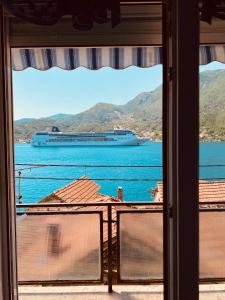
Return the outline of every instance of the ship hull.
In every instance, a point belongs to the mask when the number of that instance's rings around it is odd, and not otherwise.
[[[84,146],[88,147],[109,146],[139,146],[143,142],[138,138],[134,132],[127,130],[113,130],[113,131],[93,133],[72,133],[50,132],[52,133],[44,132],[39,132],[33,135],[31,142],[31,145],[37,147],[69,147]]]
[[[62,142],[31,142],[31,145],[35,147],[73,147],[80,146],[87,147],[91,146],[95,147],[114,146],[137,146],[143,144],[136,139],[135,140],[125,141],[104,142]]]

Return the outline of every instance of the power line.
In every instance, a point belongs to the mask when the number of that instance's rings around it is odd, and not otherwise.
[[[79,164],[35,164],[21,163],[17,163],[14,165],[21,166],[40,167],[73,167],[92,168],[161,168],[164,166],[160,165],[97,165]],[[21,170],[20,168],[19,170]]]
[[[225,177],[214,177],[216,178],[211,177],[208,177],[204,178],[199,178],[199,180],[203,180],[208,181],[206,180],[211,181],[215,181],[218,180],[216,181],[225,180]],[[201,182],[201,184],[208,184],[208,182]]]
[[[24,176],[20,176],[20,179],[37,180],[55,180],[72,181],[76,180],[81,181],[91,181],[89,180],[98,181],[162,181],[162,179],[154,178],[129,178],[131,179],[127,178],[66,178],[48,177],[36,177]],[[17,178],[19,178],[19,176],[14,177]]]
[[[67,167],[94,168],[163,168],[163,166],[161,165],[99,165],[79,164],[40,164],[22,163],[17,163],[14,165],[19,166],[27,166],[29,167],[17,169],[16,171],[24,170],[33,168],[50,167]],[[200,165],[198,166],[202,168],[215,167],[225,167],[225,164],[205,164],[204,165]]]

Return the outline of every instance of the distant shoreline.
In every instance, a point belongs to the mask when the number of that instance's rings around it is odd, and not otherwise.
[[[225,143],[225,139],[224,141],[222,140],[199,140],[200,143]],[[27,145],[31,143],[29,142],[20,142],[16,141],[15,140],[14,145],[18,144],[19,145]],[[164,141],[160,140],[150,140],[145,143],[161,143]]]

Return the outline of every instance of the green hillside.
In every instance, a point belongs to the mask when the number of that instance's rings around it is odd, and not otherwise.
[[[145,92],[141,93],[124,105],[117,105],[105,103],[98,103],[91,108],[81,113],[74,115],[58,114],[47,118],[35,119],[30,119],[21,121],[17,120],[15,123],[15,142],[29,141],[33,133],[37,131],[46,131],[50,130],[52,126],[58,126],[64,132],[99,131],[110,129],[115,127],[128,128],[135,131],[142,136],[147,136],[152,140],[160,140],[162,136],[161,130],[162,126],[162,88],[161,86],[151,92]],[[203,140],[225,140],[225,70],[219,70],[200,73],[200,138]]]
[[[210,71],[202,73],[200,79],[200,123],[201,125],[200,136],[205,139],[206,138],[215,140],[219,139],[220,140],[225,140],[225,70],[218,70],[216,71]]]

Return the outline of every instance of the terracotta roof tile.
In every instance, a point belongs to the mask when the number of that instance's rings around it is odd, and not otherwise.
[[[200,202],[209,201],[225,201],[225,181],[208,181],[200,180],[199,183],[199,200]],[[157,200],[162,202],[163,200],[163,184],[162,182],[158,182],[156,188],[152,190],[153,194],[153,197]]]
[[[86,177],[81,177],[81,179],[79,179],[60,189],[52,193],[54,195],[62,200],[62,202],[72,203],[73,202],[84,202],[89,201],[95,197],[100,188],[100,186],[93,181],[89,179],[85,176]]]
[[[117,198],[111,196],[105,195],[99,193],[100,187],[97,183],[90,179],[86,176],[85,176],[55,191],[50,195],[46,197],[39,201],[39,203],[59,203],[59,208],[40,207],[38,210],[45,211],[51,211],[49,210],[59,211],[68,210],[68,208],[64,207],[60,207],[61,203],[77,203],[81,202],[84,203],[97,202],[95,203],[104,202],[108,203],[111,202],[118,202],[122,201]],[[99,210],[103,211],[103,219],[107,221],[108,215],[107,206],[102,206],[86,207],[81,206],[77,207],[73,207],[69,209],[72,210]],[[105,243],[108,239],[107,226],[106,222],[103,227],[103,240]],[[112,207],[112,219],[116,221],[116,211],[121,207]],[[112,236],[115,237],[116,235],[116,227],[113,223],[112,230]],[[123,206],[122,208],[127,208]],[[36,208],[33,210],[37,210]]]

